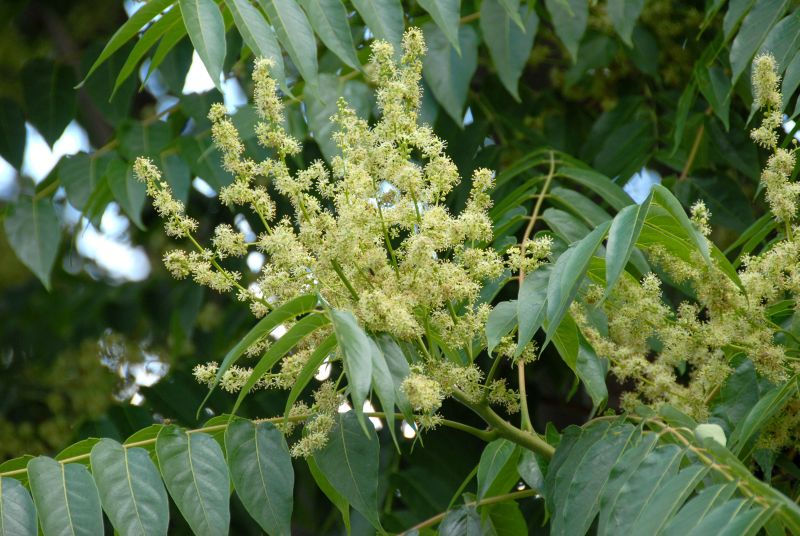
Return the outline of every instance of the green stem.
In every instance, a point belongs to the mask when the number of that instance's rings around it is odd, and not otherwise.
[[[351,295],[351,296],[356,302],[359,301],[359,296],[350,282],[344,273],[342,268],[338,261],[334,259],[330,261],[334,270]]]

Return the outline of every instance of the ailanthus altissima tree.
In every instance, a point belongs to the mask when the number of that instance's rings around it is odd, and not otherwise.
[[[794,124],[784,112],[798,85],[796,12],[783,17],[789,4],[769,1],[697,9],[667,2],[481,2],[224,1],[150,0],[113,36],[88,73],[100,68],[140,30],[112,89],[116,91],[153,47],[140,75],[171,86],[170,55],[185,34],[215,83],[239,79],[252,104],[235,106],[221,98],[184,96],[143,122],[121,124],[117,137],[90,154],[72,157],[5,217],[10,246],[49,285],[46,241],[23,224],[56,215],[49,194],[93,217],[109,191],[133,221],[143,225],[167,273],[193,292],[206,288],[209,299],[195,322],[221,343],[189,344],[164,381],[139,391],[151,422],[128,435],[97,432],[54,455],[23,455],[0,464],[0,534],[140,534],[311,533],[494,534],[800,534],[796,448],[800,436],[799,333],[796,310],[800,281]],[[753,221],[712,173],[752,176],[752,195],[764,198],[762,218]],[[123,369],[130,344],[106,331],[102,349],[104,367]],[[182,165],[212,189],[208,197],[187,196]],[[622,89],[632,73],[646,73],[651,83],[634,95]],[[79,398],[50,396],[50,412],[67,411]],[[675,45],[686,27],[702,29],[694,43]],[[101,161],[107,167],[95,189],[78,189],[81,178],[95,181]],[[180,348],[178,329],[170,331],[167,348]],[[656,169],[674,172],[662,181],[647,180]],[[154,208],[140,218],[145,194]],[[605,111],[586,122],[593,104]],[[478,62],[478,29],[486,49]]]

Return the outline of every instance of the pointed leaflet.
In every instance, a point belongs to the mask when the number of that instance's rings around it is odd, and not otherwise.
[[[369,336],[369,341],[371,348],[372,376],[372,382],[374,390],[378,397],[387,422],[387,426],[399,453],[399,445],[397,442],[395,426],[395,386],[394,381],[383,354],[375,339]]]
[[[0,477],[0,536],[37,536],[37,528],[36,513],[33,501],[24,486],[15,478]]]
[[[229,478],[228,469],[220,446],[212,437],[204,433],[188,433],[175,426],[165,426],[156,439],[156,451],[164,481],[171,497],[194,533],[200,536],[219,536],[228,534],[230,520],[229,499]]]
[[[386,334],[382,334],[375,338],[391,375],[394,384],[395,394],[395,402],[397,406],[403,414],[408,422],[413,422],[413,412],[409,402],[405,394],[401,388],[403,381],[407,378],[410,373],[410,368],[406,357],[402,350],[392,337]]]
[[[545,4],[550,15],[555,29],[556,34],[562,42],[572,58],[573,64],[577,59],[578,47],[586,29],[588,20],[588,0],[545,0]]]
[[[517,466],[517,471],[524,482],[531,488],[541,492],[544,488],[544,475],[538,459],[539,455],[527,449],[522,449],[520,457]]]
[[[790,3],[789,0],[758,0],[753,8],[744,19],[740,29],[730,47],[730,60],[732,73],[731,84],[735,85],[739,77],[750,64],[752,58],[774,25],[781,17]]]
[[[283,57],[274,32],[260,11],[247,0],[224,0],[233,17],[234,22],[244,42],[251,50],[256,57],[272,58],[274,64],[270,71],[270,75],[284,88],[286,83],[285,78]]]
[[[327,446],[314,454],[314,459],[321,472],[337,492],[346,498],[354,508],[367,518],[375,528],[380,529],[377,506],[378,469],[379,461],[379,442],[373,427],[369,426],[370,433],[366,437],[359,427],[358,420],[352,410],[338,415],[338,422],[331,433]]]
[[[328,324],[329,320],[324,314],[313,313],[306,316],[293,325],[287,332],[271,345],[258,362],[238,396],[231,413],[235,413],[248,393],[264,375],[269,372],[276,363],[302,340],[317,329]]]
[[[340,0],[301,0],[301,4],[306,12],[313,28],[324,44],[346,64],[355,69],[362,69],[357,56],[350,29],[347,11]]]
[[[110,162],[106,170],[105,176],[109,187],[119,205],[140,230],[144,228],[141,218],[141,214],[146,198],[146,185],[135,177],[133,170],[133,164],[127,164],[118,158]]]
[[[641,13],[644,6],[644,0],[608,0],[608,14],[614,28],[617,33],[628,47],[633,47],[632,38],[632,34],[638,18]]]
[[[518,338],[518,342],[515,355],[519,356],[541,326],[544,319],[546,307],[547,286],[552,273],[552,264],[547,264],[526,275],[519,288],[517,304]]]
[[[460,53],[460,46],[458,37],[460,21],[460,0],[417,0],[417,4],[430,14],[436,24],[446,37],[452,46]]]
[[[101,507],[97,489],[88,470],[81,464],[62,464],[48,457],[41,456],[31,460],[28,465],[28,473],[30,486],[43,534],[46,536],[67,534],[73,536],[93,536],[104,533]]]
[[[22,165],[26,141],[26,137],[25,118],[19,105],[9,99],[4,98],[0,98],[0,156],[19,171]]]
[[[260,4],[266,13],[272,26],[275,30],[279,41],[287,52],[308,86],[314,88],[318,87],[318,70],[316,42],[311,26],[305,14],[294,0],[259,0]]]
[[[423,74],[434,96],[459,127],[463,125],[464,109],[470,82],[477,68],[477,35],[471,26],[461,26],[459,30],[460,56],[450,44],[442,31],[432,23],[428,23],[422,26],[428,50],[423,59]]]
[[[185,25],[179,24],[170,28],[160,41],[152,57],[143,83],[147,82],[157,68],[164,78],[168,88],[177,93],[181,92],[186,78],[180,75],[185,75],[192,61],[193,49],[189,43],[178,46],[186,35]],[[167,58],[171,60],[159,69]],[[184,64],[186,68],[174,68]],[[169,53],[176,49],[171,55]],[[175,72],[180,70],[180,74]]]
[[[223,65],[226,53],[225,26],[223,18],[219,8],[214,0],[179,0],[180,9],[186,30],[193,45],[217,89],[222,90],[220,79],[222,75]]]
[[[256,423],[242,419],[234,419],[229,425],[225,434],[225,442],[231,476],[237,494],[250,514],[268,534],[279,535],[291,535],[290,523],[293,506],[294,473],[289,452],[283,434],[271,423]]]
[[[404,29],[404,17],[403,8],[399,0],[353,0],[352,4],[374,36],[378,39],[387,41],[393,45],[396,57],[400,57],[402,37]]]
[[[605,297],[609,296],[617,280],[624,270],[634,249],[648,211],[651,195],[640,205],[630,205],[622,209],[614,218],[609,230],[606,254],[606,284]]]
[[[653,534],[659,534],[668,520],[674,515],[705,476],[708,471],[707,467],[699,465],[693,465],[682,470],[665,481],[659,489],[647,499],[643,506],[636,525],[631,526],[627,529],[633,533],[629,536],[649,536]]]
[[[211,393],[218,384],[224,374],[241,356],[247,349],[282,323],[303,314],[313,311],[317,303],[317,295],[309,294],[292,299],[272,311],[259,321],[225,356],[219,368],[213,383],[210,387],[209,393],[201,404],[200,409],[204,405]]]
[[[103,439],[92,448],[90,456],[93,476],[99,492],[102,505],[116,531],[121,534],[166,535],[169,523],[169,506],[167,494],[160,476],[147,451],[141,448],[126,448],[112,439]]]
[[[153,0],[144,4],[116,31],[92,66],[84,79],[79,86],[80,87],[93,72],[115,52],[136,35],[143,26],[149,22],[165,9],[174,3],[176,0]]]
[[[608,391],[605,380],[608,369],[608,364],[606,360],[598,357],[593,349],[586,342],[580,342],[576,357],[576,363],[575,370],[576,374],[583,384],[593,403],[592,411],[594,415],[608,401]],[[568,315],[565,319],[572,319]]]
[[[331,502],[340,511],[348,536],[351,532],[350,517],[350,505],[346,498],[334,488],[319,468],[313,457],[308,457],[306,460],[309,470],[315,482],[319,488]]]
[[[509,334],[517,324],[517,300],[510,300],[496,304],[489,314],[485,327],[488,349],[490,355],[502,338]]]
[[[329,334],[315,349],[298,375],[285,404],[284,413],[287,417],[291,407],[320,368],[336,346],[336,339],[335,334]]]
[[[596,228],[589,234],[578,242],[571,245],[569,249],[558,258],[553,269],[553,275],[548,283],[547,296],[547,311],[546,316],[548,324],[547,335],[547,340],[550,339],[566,314],[569,307],[575,296],[588,267],[592,257],[602,242],[612,222],[606,222]]]
[[[368,436],[373,429],[371,425],[367,425],[363,415],[363,405],[369,393],[372,379],[372,348],[368,337],[351,312],[331,309],[330,315],[336,337],[343,356],[344,367],[355,412],[364,431]]]
[[[517,465],[521,451],[516,444],[504,439],[497,439],[488,444],[485,448],[479,462],[477,474],[477,496],[478,500],[497,495],[507,492],[518,480]]]
[[[489,50],[494,66],[503,85],[516,100],[520,101],[518,86],[518,82],[530,55],[538,28],[539,20],[534,10],[524,7],[517,16],[523,22],[522,28],[513,20],[506,7],[502,6],[499,0],[485,0],[481,3],[480,12],[480,26],[483,38]]]
[[[39,132],[51,147],[75,116],[76,104],[76,93],[73,88],[75,82],[72,70],[67,66],[43,59],[34,59],[26,62],[20,74],[27,118],[30,122]]]
[[[38,199],[21,196],[17,203],[12,205],[4,221],[4,229],[9,243],[19,259],[35,274],[46,288],[50,290],[50,276],[61,238],[61,229],[51,198]]]

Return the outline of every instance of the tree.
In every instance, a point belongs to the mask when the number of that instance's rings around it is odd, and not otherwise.
[[[52,145],[75,117],[96,149],[63,158],[40,183],[18,176],[3,213],[6,246],[40,283],[11,265],[0,303],[8,318],[2,336],[4,400],[0,473],[0,534],[98,533],[111,527],[121,534],[341,532],[551,534],[799,533],[797,442],[800,429],[797,364],[800,341],[795,306],[800,281],[792,101],[798,86],[798,12],[785,0],[747,3],[589,2],[439,1],[151,0],[132,8],[103,47],[85,47],[89,30],[76,31],[89,3],[17,13],[16,25],[38,19],[68,62],[42,59],[24,49],[10,69],[21,84],[20,103],[3,106],[0,156],[22,173],[26,121]],[[111,202],[134,224],[129,235],[153,256],[153,274],[142,283],[124,283],[65,244],[89,222],[99,225]],[[137,387],[133,370],[158,355],[171,370],[154,386]],[[197,95],[182,91],[195,52],[216,88]],[[232,87],[245,90],[247,104],[220,104]]]

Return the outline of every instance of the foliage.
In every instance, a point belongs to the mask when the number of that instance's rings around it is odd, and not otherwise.
[[[105,525],[122,534],[293,532],[490,533],[784,534],[800,532],[796,452],[800,423],[797,194],[792,104],[800,82],[798,11],[787,1],[682,3],[659,1],[483,1],[149,0],[137,9],[102,46],[70,65],[31,53],[15,70],[20,104],[0,112],[0,156],[22,172],[26,120],[52,145],[76,114],[98,149],[62,159],[47,178],[35,184],[20,174],[16,193],[3,209],[4,247],[53,293],[48,299],[13,266],[0,311],[23,310],[3,335],[3,454],[36,452],[0,463],[0,534],[100,533]],[[113,200],[137,227],[129,232],[184,283],[168,283],[160,266],[144,285],[123,285],[64,246],[71,210],[97,225]],[[117,372],[155,353],[163,354],[173,370],[155,386],[140,389],[145,407],[110,402]],[[181,91],[194,50],[217,88],[199,95]],[[240,83],[253,102],[234,111],[219,103],[224,83]],[[189,187],[196,176],[208,183],[228,211]],[[53,267],[75,257],[98,282]],[[639,196],[634,187],[655,169],[665,178]],[[246,268],[252,248],[267,260],[255,275]],[[198,288],[234,293],[248,308]],[[189,248],[168,244],[154,217],[163,218],[168,236]],[[33,407],[30,423],[9,409]],[[330,380],[313,380],[322,366],[333,372]],[[58,27],[57,12],[49,10],[44,23]],[[69,389],[76,369],[84,387]],[[146,92],[135,98],[136,72]],[[131,380],[114,392],[125,400]]]

